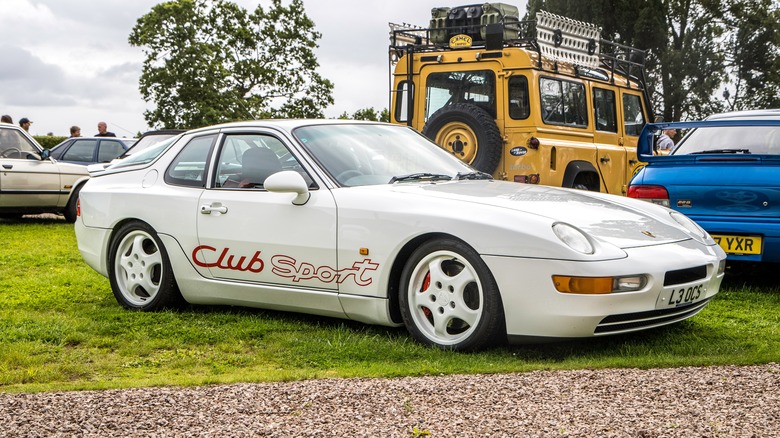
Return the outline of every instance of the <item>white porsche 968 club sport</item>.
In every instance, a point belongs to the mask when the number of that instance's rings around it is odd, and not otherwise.
[[[682,214],[647,202],[598,193],[494,180],[472,169],[410,128],[379,123],[329,120],[235,122],[191,131],[174,140],[135,154],[95,175],[81,191],[76,231],[80,252],[91,267],[108,278],[117,301],[125,308],[152,311],[181,303],[238,305],[315,314],[390,326],[404,325],[416,340],[445,349],[474,350],[498,343],[590,337],[630,332],[678,322],[699,313],[718,292],[724,273],[725,254],[706,232]]]

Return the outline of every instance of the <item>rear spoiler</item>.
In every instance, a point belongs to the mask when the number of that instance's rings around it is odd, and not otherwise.
[[[708,127],[734,127],[757,126],[776,126],[780,125],[780,121],[776,120],[760,119],[741,119],[739,120],[711,120],[684,122],[671,122],[649,123],[644,126],[637,143],[637,154],[640,161],[647,162],[652,162],[672,159],[672,157],[666,156],[657,156],[653,155],[653,148],[655,141],[655,134],[667,129],[686,129]]]

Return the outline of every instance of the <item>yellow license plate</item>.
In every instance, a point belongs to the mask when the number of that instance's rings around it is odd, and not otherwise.
[[[735,254],[739,255],[752,254],[761,254],[762,248],[762,236],[746,236],[724,235],[712,235],[712,237],[721,247],[727,254]]]

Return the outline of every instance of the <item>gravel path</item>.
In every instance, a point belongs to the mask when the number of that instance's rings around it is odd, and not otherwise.
[[[278,383],[225,385],[190,388],[153,388],[122,390],[21,394],[0,393],[0,434],[7,437],[94,436],[160,436],[401,437],[507,437],[512,436],[595,437],[780,437],[780,364],[763,365],[641,370],[633,369],[565,371],[491,375],[467,375],[387,379],[330,379]]]

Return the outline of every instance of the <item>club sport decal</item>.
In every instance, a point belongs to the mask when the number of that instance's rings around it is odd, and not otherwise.
[[[327,266],[316,267],[310,263],[299,261],[292,257],[284,255],[275,255],[270,258],[271,266],[271,272],[279,277],[292,279],[296,283],[305,280],[316,279],[324,283],[334,282],[341,284],[350,279],[359,286],[367,286],[373,283],[372,271],[376,271],[380,265],[367,258],[360,261],[355,261],[350,268],[337,269]],[[244,272],[261,273],[265,267],[265,263],[261,257],[261,251],[257,251],[250,257],[243,255],[239,256],[230,253],[230,248],[218,249],[208,245],[200,245],[193,250],[191,256],[193,262],[199,267],[239,271]],[[205,261],[206,253],[219,254],[216,261],[212,263]]]

